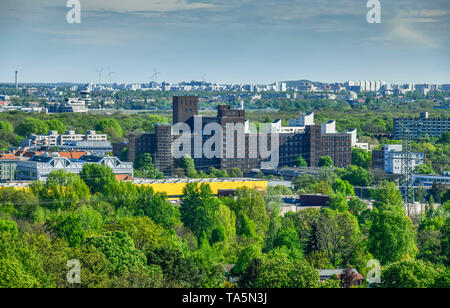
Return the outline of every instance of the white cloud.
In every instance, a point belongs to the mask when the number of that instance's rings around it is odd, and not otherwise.
[[[392,40],[397,40],[401,42],[413,43],[421,47],[434,48],[438,47],[438,43],[431,37],[427,35],[416,29],[412,28],[410,24],[404,23],[398,23],[394,25],[388,37]]]

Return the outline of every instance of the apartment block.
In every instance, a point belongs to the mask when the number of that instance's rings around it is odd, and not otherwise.
[[[450,131],[450,117],[438,117],[430,118],[428,112],[425,112],[420,114],[419,118],[396,118],[393,120],[394,124],[393,131],[393,137],[398,140],[406,138],[408,130],[412,139],[419,139],[427,135],[430,137],[434,137],[439,138],[443,134]]]

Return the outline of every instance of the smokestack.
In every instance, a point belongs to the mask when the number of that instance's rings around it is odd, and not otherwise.
[[[17,91],[18,89],[18,72],[16,69],[15,74],[15,87]]]

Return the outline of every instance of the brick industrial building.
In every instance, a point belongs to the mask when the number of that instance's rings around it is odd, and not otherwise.
[[[205,117],[199,116],[198,103],[198,96],[173,97],[173,124],[184,123],[192,130],[190,156],[194,158],[196,169],[206,171],[212,167],[230,172],[234,168],[240,168],[245,174],[254,169],[259,169],[263,161],[258,154],[255,158],[249,153],[256,153],[261,140],[258,134],[250,129],[250,123],[245,117],[245,109],[233,109],[226,105],[218,106],[217,117]],[[356,131],[338,133],[335,129],[336,121],[330,121],[321,125],[314,124],[314,114],[310,113],[305,116],[307,120],[300,118],[298,125],[294,123],[295,129],[290,130],[284,129],[277,121],[277,131],[269,130],[269,132],[276,133],[279,137],[279,167],[294,166],[298,156],[301,155],[311,167],[317,167],[320,157],[329,155],[333,160],[336,167],[347,168],[351,163],[351,149],[356,143]],[[156,168],[170,176],[177,163],[174,159],[172,145],[181,137],[174,133],[172,125],[155,125],[155,131],[151,133],[141,133],[129,135],[128,152],[128,160],[134,162],[140,153],[150,153]],[[215,123],[223,127],[223,153],[225,154],[227,144],[233,151],[233,156],[226,155],[221,158],[207,158],[202,154],[201,158],[195,157],[197,152],[211,136],[203,134],[204,127],[210,123]],[[235,130],[231,135],[226,128],[228,123],[236,125],[242,125],[238,134]],[[195,143],[197,124],[201,122],[201,144]],[[271,135],[267,135],[268,150],[270,150],[271,140]],[[244,145],[244,155],[238,155],[238,149],[242,149]]]

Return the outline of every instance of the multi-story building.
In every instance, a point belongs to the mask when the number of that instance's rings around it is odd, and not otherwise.
[[[194,116],[198,114],[198,105],[199,101],[197,96],[173,96],[173,124],[181,123],[185,123]]]
[[[426,187],[430,187],[435,183],[437,183],[445,185],[449,187],[450,187],[450,172],[444,172],[440,175],[422,175],[414,174],[412,177],[413,185],[418,186],[422,185]]]
[[[407,131],[409,130],[409,133],[412,139],[419,139],[426,135],[430,137],[435,137],[439,138],[443,134],[450,131],[450,117],[441,117],[429,118],[428,112],[420,113],[420,117],[416,118],[396,118],[393,120],[394,124],[393,131],[394,139],[405,139]]]
[[[110,167],[116,175],[126,175],[133,176],[133,164],[128,162],[122,162],[116,157],[89,155],[85,155],[78,160],[70,159],[56,155],[43,155],[32,157],[30,160],[17,162],[17,167],[16,172],[18,180],[22,180],[35,181],[33,180],[45,181],[51,172],[61,169],[71,173],[79,174],[83,168],[84,164],[98,164]]]
[[[289,121],[292,126],[284,127],[279,120],[269,125],[265,134],[266,138],[262,139],[262,135],[250,129],[250,125],[245,116],[245,110],[241,109],[232,110],[230,106],[219,106],[216,117],[204,117],[198,115],[198,97],[173,97],[173,124],[186,123],[190,130],[190,135],[178,135],[167,125],[155,125],[155,133],[130,134],[128,145],[128,160],[133,162],[140,153],[150,153],[156,168],[162,171],[167,175],[171,173],[175,164],[172,146],[175,141],[177,145],[187,142],[191,145],[186,153],[194,158],[196,169],[206,171],[212,167],[230,172],[234,168],[240,168],[245,174],[261,167],[267,159],[262,159],[259,151],[262,142],[268,142],[267,150],[278,153],[279,165],[284,166],[294,166],[299,155],[302,155],[311,167],[316,167],[321,156],[330,156],[337,167],[346,168],[351,164],[351,147],[357,147],[356,130],[340,133],[336,132],[336,121],[331,121],[321,125],[315,125],[313,112],[302,116],[298,119]],[[211,123],[218,124],[222,129],[221,150],[223,155],[209,157],[203,153],[203,148],[213,136],[205,134],[205,129]],[[279,146],[278,151],[272,151],[271,147],[273,134],[279,136]],[[233,124],[235,129],[229,133],[227,129],[228,124]],[[211,150],[216,151],[215,144]],[[178,138],[188,138],[187,140]]]
[[[0,182],[13,181],[15,180],[15,175],[17,162],[19,161],[19,158],[12,154],[0,154]]]
[[[113,149],[111,143],[108,141],[88,141],[84,140],[82,141],[70,141],[65,143],[61,146],[57,146],[59,151],[72,152],[90,152],[95,153],[100,155],[104,155],[108,153],[111,153]]]
[[[28,139],[22,140],[20,146],[25,148],[29,148],[35,150],[48,150],[53,147],[63,148],[63,151],[92,151],[101,154],[112,152],[112,148],[111,144],[107,139],[107,134],[98,134],[92,130],[86,131],[86,134],[76,134],[74,130],[69,130],[64,134],[60,134],[56,131],[49,131],[47,135],[41,135],[31,134]]]
[[[55,104],[50,107],[49,112],[54,113],[87,113],[88,109],[87,104],[91,101],[87,99],[81,100],[77,98],[66,98],[63,104]]]
[[[372,168],[375,169],[382,170],[387,173],[394,174],[403,174],[402,163],[405,155],[403,151],[403,146],[400,144],[388,144],[390,145],[385,145],[383,150],[379,151],[372,151]],[[418,165],[425,164],[425,153],[410,152],[411,164],[411,168],[414,169]]]
[[[155,133],[134,133],[129,135],[127,160],[131,162],[135,162],[138,155],[142,153],[151,153],[154,167],[167,175],[172,174],[173,168],[172,142],[173,140],[172,133],[172,129],[170,125],[155,124]]]

